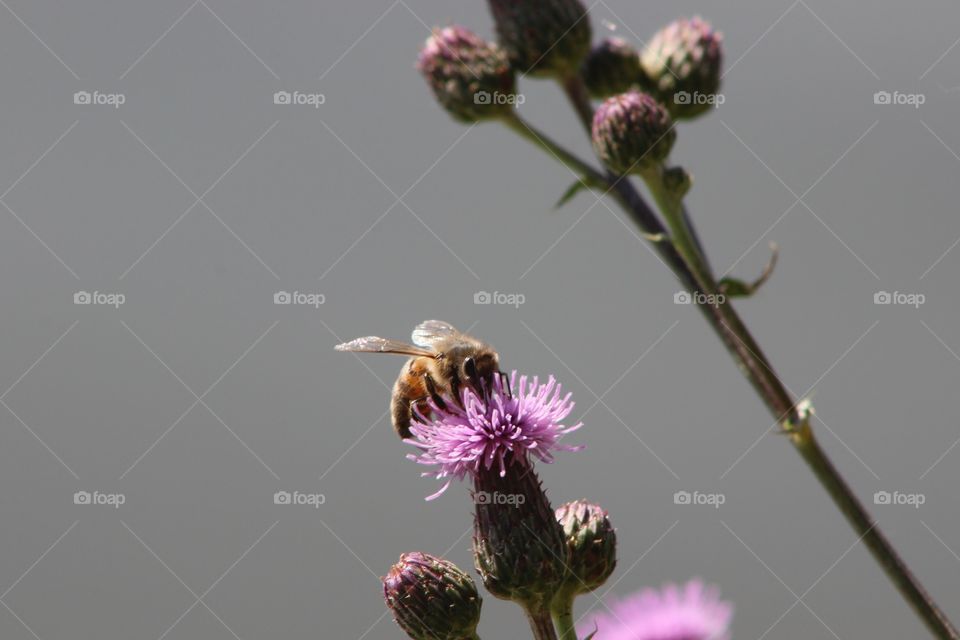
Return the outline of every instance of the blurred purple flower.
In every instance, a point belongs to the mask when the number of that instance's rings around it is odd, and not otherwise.
[[[582,423],[567,427],[561,423],[575,408],[569,393],[561,397],[561,387],[552,376],[542,385],[536,376],[531,380],[515,371],[511,374],[509,387],[504,385],[500,376],[496,376],[486,400],[466,385],[461,392],[461,404],[448,399],[442,409],[430,400],[431,420],[415,414],[411,427],[412,438],[407,441],[423,450],[418,454],[411,454],[407,457],[421,464],[436,467],[423,475],[448,480],[439,491],[426,499],[431,500],[442,494],[453,480],[496,469],[500,476],[505,475],[507,464],[529,464],[531,454],[545,463],[553,462],[553,451],[576,451],[583,447],[560,444],[559,440],[565,435],[581,427]]]
[[[580,637],[586,637],[596,629],[594,640],[730,640],[729,626],[733,615],[733,605],[720,599],[718,588],[695,579],[681,586],[669,584],[658,590],[648,588],[610,604],[608,612],[594,613],[578,625],[577,632]]]

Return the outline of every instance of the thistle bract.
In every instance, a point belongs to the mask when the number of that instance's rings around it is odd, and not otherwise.
[[[507,465],[504,475],[490,468],[475,475],[473,496],[475,508],[473,547],[475,566],[487,590],[496,597],[517,602],[529,610],[542,610],[547,607],[564,582],[566,575],[566,552],[563,533],[539,479],[527,462]]]
[[[669,112],[649,94],[636,91],[630,91],[605,100],[596,111],[592,126],[592,141],[594,149],[601,161],[613,171],[619,174],[636,173],[661,163],[668,157],[676,138]]]
[[[672,115],[679,119],[688,119],[698,116],[717,104],[721,78],[722,58],[722,35],[713,29],[710,24],[698,17],[690,19],[679,19],[665,27],[653,37],[641,55],[641,64],[658,98],[666,104]]]
[[[637,50],[631,45],[620,38],[612,37],[604,40],[593,47],[584,62],[581,73],[591,95],[596,98],[604,98],[627,91],[643,81],[643,75]]]
[[[590,47],[591,29],[586,9],[580,0],[489,0],[488,4],[494,19],[500,43],[507,52],[516,70],[522,74],[561,77],[575,73],[579,68]]]
[[[599,506],[582,500],[578,500],[563,505],[556,510],[556,517],[563,530],[567,551],[567,564],[569,568],[569,573],[563,589],[571,595],[587,593],[604,584],[616,567],[616,534],[606,511]]]
[[[414,640],[463,640],[476,638],[475,631],[480,618],[482,600],[472,579],[452,563],[425,553],[414,552],[401,555],[399,561],[382,580],[385,600],[399,626]]]
[[[451,26],[441,29],[436,29],[426,42],[419,56],[417,66],[426,79],[439,103],[456,119],[466,122],[502,117],[510,113],[517,101],[515,75],[504,52],[494,44],[489,43],[464,27]]]

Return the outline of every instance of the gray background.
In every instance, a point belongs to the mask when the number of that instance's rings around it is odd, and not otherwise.
[[[607,506],[621,535],[615,593],[702,575],[737,605],[735,638],[919,638],[924,632],[789,445],[770,431],[770,418],[693,307],[672,304],[677,284],[611,204],[584,193],[558,212],[550,208],[572,179],[567,171],[496,124],[460,127],[437,108],[412,64],[430,25],[456,21],[491,37],[491,22],[481,2],[35,2],[4,0],[0,13],[0,293],[4,311],[0,345],[0,635],[4,638],[398,638],[376,581],[404,550],[425,549],[469,567],[470,504],[463,485],[426,504],[436,482],[420,478],[384,414],[399,358],[356,358],[331,350],[339,340],[373,333],[402,338],[424,318],[443,318],[494,343],[507,368],[557,376],[573,393],[586,428],[570,439],[589,446],[540,469],[555,502],[586,496]],[[689,201],[717,269],[752,278],[763,267],[771,239],[782,246],[781,266],[765,290],[739,307],[792,392],[814,394],[822,443],[865,501],[881,490],[924,494],[923,506],[870,505],[885,530],[954,619],[960,619],[960,548],[956,390],[960,381],[956,191],[960,146],[960,6],[951,2],[841,4],[818,0],[716,3],[600,1],[590,9],[596,35],[609,29],[637,44],[675,16],[703,12],[726,36],[725,105],[681,130],[673,157],[697,176]],[[556,87],[547,82],[523,80],[523,114],[580,153],[590,150]],[[486,599],[483,637],[526,637],[523,619],[515,605]],[[324,93],[322,108],[272,104],[277,89]],[[524,294],[523,307],[474,306],[473,294],[481,290]],[[321,308],[273,305],[277,290],[323,293]],[[122,308],[72,304],[79,290],[124,293]],[[277,490],[325,494],[322,508],[272,504]],[[725,494],[722,508],[673,504],[678,490]],[[77,490],[125,494],[122,508],[72,503]],[[921,308],[872,303],[879,290],[925,294]],[[124,106],[74,105],[73,92],[124,93]],[[923,107],[875,105],[874,92],[923,93]],[[597,604],[589,595],[578,602],[578,614]]]

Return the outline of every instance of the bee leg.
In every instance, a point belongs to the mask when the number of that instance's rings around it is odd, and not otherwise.
[[[512,389],[510,386],[510,382],[509,377],[506,373],[502,372],[498,372],[501,381],[502,389],[506,390],[508,395],[511,399],[513,398]]]
[[[424,376],[424,383],[430,398],[440,410],[446,410],[446,404],[440,395],[433,377],[427,372]]]

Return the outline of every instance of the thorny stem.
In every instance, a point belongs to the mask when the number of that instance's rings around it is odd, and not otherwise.
[[[551,609],[552,619],[560,640],[577,640],[573,615],[573,595],[562,597],[558,595],[554,600]]]
[[[525,612],[529,621],[534,640],[558,640],[551,616],[547,609],[540,609],[536,610],[525,608]]]
[[[887,574],[889,578],[935,637],[947,640],[960,638],[960,634],[909,569],[816,440],[809,422],[809,414],[799,408],[789,392],[781,382],[751,334],[728,300],[716,305],[704,304],[698,305],[758,394],[825,489]],[[711,276],[688,216],[667,202],[666,217],[680,218],[691,234],[685,238],[676,225],[671,223],[671,240],[655,242],[654,247],[690,292],[716,293],[716,284]],[[664,233],[663,227],[644,200],[627,179],[607,173],[606,182],[627,214],[646,235],[656,237]],[[563,88],[589,136],[593,115],[593,108],[581,77],[573,76],[562,81]],[[691,243],[702,260],[698,268],[697,261],[689,262],[683,254],[691,249]]]

